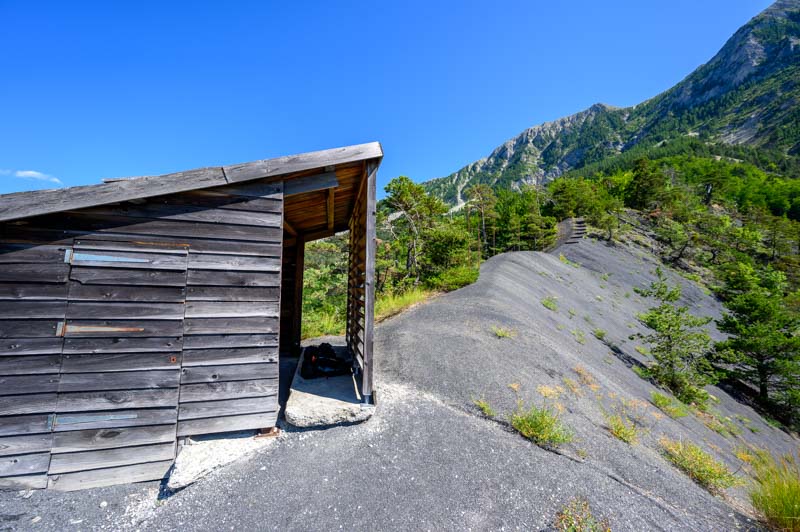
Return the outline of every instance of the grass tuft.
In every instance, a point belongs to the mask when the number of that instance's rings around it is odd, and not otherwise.
[[[731,472],[724,464],[718,461],[695,444],[679,440],[672,440],[663,436],[660,441],[661,446],[668,460],[691,478],[710,492],[716,494],[721,493],[724,489],[743,484],[742,480]]]
[[[582,330],[576,329],[572,329],[571,333],[575,339],[579,344],[583,345],[586,343],[586,339],[585,334]]]
[[[541,300],[542,305],[546,308],[554,312],[556,312],[558,308],[557,302],[555,297],[551,296],[547,296]]]
[[[492,326],[491,329],[497,338],[514,338],[517,334],[515,330],[496,326]]]
[[[479,408],[483,415],[489,418],[494,418],[497,414],[493,407],[483,398],[473,400],[473,403]]]
[[[557,411],[548,407],[541,407],[532,406],[526,411],[520,401],[516,411],[512,413],[510,418],[512,427],[523,436],[540,446],[548,448],[554,448],[572,441],[573,437],[573,432],[564,426]]]
[[[751,503],[762,515],[771,528],[778,530],[796,532],[800,531],[800,465],[794,455],[788,455],[777,460],[767,453],[760,453],[759,459],[755,460],[753,470],[754,484],[750,492]]]
[[[638,431],[635,423],[626,416],[617,413],[612,415],[606,415],[606,422],[611,433],[613,435],[622,441],[631,445],[637,442],[638,438]]]
[[[594,329],[593,329],[592,333],[598,340],[603,341],[606,337],[608,332],[600,328],[596,328]]]
[[[556,517],[554,528],[560,532],[610,532],[611,528],[607,520],[603,519],[598,520],[592,513],[588,501],[583,498],[574,498],[560,511]]]
[[[670,417],[670,418],[675,419],[686,417],[689,412],[686,406],[678,401],[658,392],[651,392],[651,402],[658,408]]]
[[[415,288],[399,294],[384,294],[377,298],[375,304],[375,321],[379,322],[384,320],[399,313],[413,305],[429,298],[436,293],[419,288]]]

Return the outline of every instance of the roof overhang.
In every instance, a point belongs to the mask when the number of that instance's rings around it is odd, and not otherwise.
[[[209,167],[163,175],[111,180],[99,184],[58,189],[23,192],[0,195],[0,221],[10,221],[36,216],[109,204],[248,182],[266,178],[270,181],[280,181],[282,177],[300,179],[297,175],[308,176],[308,172],[319,169],[323,173],[330,173],[332,167],[374,159],[382,159],[383,153],[380,142],[369,143],[225,166]]]

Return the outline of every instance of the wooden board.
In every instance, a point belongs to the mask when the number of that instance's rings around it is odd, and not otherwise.
[[[184,350],[182,366],[184,367],[225,364],[260,363],[278,363],[278,352],[277,347],[269,347],[265,348],[253,347],[246,348],[233,348],[211,349]],[[0,383],[2,383],[2,378],[0,378]]]
[[[61,370],[62,375],[68,373],[106,372],[123,371],[123,372],[153,370],[177,370],[180,366],[180,353],[134,353],[64,354]]]
[[[135,427],[159,425],[169,425],[174,427],[177,417],[177,410],[173,408],[152,408],[150,409],[126,410],[80,412],[71,412],[59,413],[54,416],[53,428],[56,432],[73,431],[82,431],[98,429],[128,428]]]
[[[123,390],[92,392],[80,392],[58,393],[57,412],[76,412],[106,410],[152,408],[178,404],[178,389],[151,389],[135,390],[127,389]]]
[[[0,477],[16,475],[28,475],[36,473],[43,473],[47,472],[50,460],[50,454],[48,449],[48,452],[35,453],[11,456],[0,457]]]
[[[184,322],[184,335],[206,335],[239,334],[278,333],[278,327],[277,318],[272,318],[257,317],[255,318],[187,318]]]
[[[29,453],[49,452],[51,448],[53,436],[49,433],[16,436],[4,437],[0,438],[0,456],[6,456]]]
[[[154,370],[86,373],[62,373],[56,381],[57,390],[63,392],[122,390],[128,389],[177,388],[180,382],[180,372],[177,368],[170,370]],[[0,377],[0,387],[4,379],[8,377]]]
[[[175,425],[159,425],[125,428],[101,429],[60,432],[56,432],[53,437],[53,453],[76,452],[161,443],[173,443],[175,436]]]
[[[47,488],[63,491],[69,491],[129,483],[164,479],[172,464],[172,460],[167,460],[140,464],[83,471],[50,476]]]
[[[135,338],[116,337],[112,338],[68,338],[64,340],[63,353],[72,354],[108,353],[112,354],[127,353],[163,353],[180,352],[183,347],[183,338],[179,336],[173,337]]]
[[[279,313],[278,302],[218,302],[220,301],[208,302],[194,301],[192,302],[187,302],[185,308],[185,314],[186,318],[214,318],[277,317]]]
[[[196,383],[209,382],[217,382],[241,380],[263,379],[278,378],[278,364],[243,364],[211,366],[182,367],[181,385]]]
[[[276,377],[269,379],[263,379],[239,381],[201,383],[197,384],[182,384],[181,389],[181,400],[187,402],[231,399],[253,397],[276,396],[278,389],[278,381]]]
[[[64,453],[54,454],[49,467],[49,471],[51,475],[136,464],[174,459],[176,446],[174,442],[168,443],[136,446],[76,453]]]
[[[257,428],[266,428],[274,426],[277,419],[277,412],[262,413],[236,416],[230,416],[211,418],[179,421],[177,435],[181,436],[227,432]]]

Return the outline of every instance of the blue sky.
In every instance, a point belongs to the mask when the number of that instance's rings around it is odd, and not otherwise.
[[[379,190],[394,176],[405,174],[418,181],[449,174],[528,127],[581,110],[598,101],[619,106],[633,105],[670,87],[713,56],[731,34],[771,2],[761,0],[621,1],[397,2],[45,2],[0,0],[0,193],[99,182],[100,178],[158,174],[210,165],[220,165],[377,140],[383,143],[385,154],[379,180]]]

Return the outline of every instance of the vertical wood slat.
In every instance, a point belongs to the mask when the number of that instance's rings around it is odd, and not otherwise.
[[[364,313],[364,370],[362,380],[362,391],[366,402],[371,402],[373,387],[373,338],[374,316],[375,278],[376,232],[376,188],[377,166],[370,162],[368,169],[365,216],[366,216],[366,241],[365,290]]]

